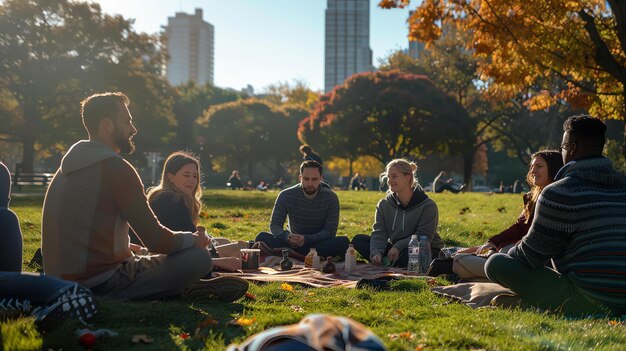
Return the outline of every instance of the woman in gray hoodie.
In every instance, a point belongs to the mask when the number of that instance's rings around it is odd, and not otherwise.
[[[416,164],[405,159],[394,159],[387,164],[385,171],[380,176],[382,182],[387,182],[389,189],[386,197],[379,201],[376,208],[375,222],[371,236],[362,234],[357,235],[353,238],[352,243],[357,251],[371,262],[375,264],[387,263],[399,267],[406,267],[408,262],[408,245],[412,235],[426,235],[430,243],[432,253],[432,257],[437,257],[444,244],[437,231],[438,219],[438,209],[436,203],[426,195],[415,177],[417,168]]]

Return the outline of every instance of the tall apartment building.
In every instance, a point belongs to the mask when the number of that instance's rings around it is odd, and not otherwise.
[[[192,80],[202,86],[207,83],[214,84],[214,26],[203,20],[203,9],[197,8],[194,14],[189,14],[177,12],[174,17],[168,17],[168,23],[165,28],[165,32],[167,37],[167,48],[169,56],[166,69],[166,77],[170,84],[175,86],[187,83]]]
[[[370,4],[369,0],[328,0],[325,16],[325,91],[329,92],[337,85],[342,84],[346,78],[356,73],[372,70],[372,51],[369,45],[369,12]]]
[[[423,42],[415,41],[410,41],[409,39],[408,51],[408,55],[414,59],[417,59],[420,55],[425,49],[425,45]],[[409,16],[409,18],[413,15],[414,11],[410,11]]]

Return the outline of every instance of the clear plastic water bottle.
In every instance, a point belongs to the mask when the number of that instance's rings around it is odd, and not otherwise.
[[[418,240],[417,235],[412,235],[409,243],[408,250],[408,260],[407,271],[409,274],[413,274],[420,273],[421,269],[420,268],[420,259],[419,261],[420,253],[420,249]]]
[[[428,237],[425,235],[421,235],[418,244],[419,248],[418,254],[419,258],[419,273],[426,273],[430,266],[432,259],[431,250],[430,245],[428,241]]]

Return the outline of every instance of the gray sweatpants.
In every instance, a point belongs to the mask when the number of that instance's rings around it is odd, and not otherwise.
[[[193,247],[168,255],[154,255],[146,254],[136,255],[118,268],[110,279],[103,283],[92,288],[94,294],[116,299],[127,300],[146,298],[160,298],[180,295],[183,290],[209,273],[212,269],[212,262],[209,250]]]

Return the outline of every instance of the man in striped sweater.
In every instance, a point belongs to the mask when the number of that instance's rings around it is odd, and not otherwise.
[[[299,177],[300,183],[280,192],[276,200],[271,217],[270,233],[264,232],[259,233],[255,240],[262,242],[273,249],[287,247],[305,256],[311,248],[315,248],[320,256],[343,256],[349,247],[349,238],[342,236],[336,236],[339,219],[339,201],[337,196],[327,184],[322,181],[322,175],[323,167],[317,162],[313,160],[307,160],[301,164]],[[288,223],[287,230],[283,227],[288,217]]]
[[[510,305],[533,306],[574,317],[593,315],[620,315],[626,313],[626,181],[623,176],[614,170],[610,160],[602,156],[606,127],[601,120],[587,116],[573,116],[565,122],[561,149],[565,165],[558,173],[554,182],[544,189],[538,200],[532,225],[527,235],[507,254],[496,254],[487,261],[485,271],[490,279],[514,291],[517,296],[497,296],[492,303],[499,305]],[[556,270],[545,267],[552,258]]]
[[[137,132],[128,109],[129,101],[123,93],[104,93],[90,96],[81,103],[81,118],[90,138],[73,145],[64,156],[60,167],[48,188],[44,202],[42,224],[42,246],[45,274],[77,282],[91,289],[96,294],[120,299],[158,298],[171,296],[202,297],[211,295],[225,301],[232,301],[244,295],[248,285],[245,280],[232,277],[223,277],[207,280],[200,279],[212,270],[212,261],[207,247],[209,239],[204,232],[175,232],[161,225],[150,208],[143,191],[144,187],[134,167],[118,154],[133,153],[134,147],[132,139]],[[130,244],[128,234],[130,225],[146,247]]]

